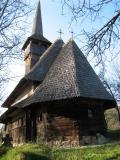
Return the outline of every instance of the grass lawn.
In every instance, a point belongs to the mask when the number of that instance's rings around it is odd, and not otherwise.
[[[63,149],[51,149],[44,145],[36,144],[26,144],[22,146],[10,149],[10,148],[1,147],[0,150],[1,150],[0,155],[0,160],[120,160],[120,145],[118,144],[110,144],[101,146],[93,147],[81,148]]]
[[[3,151],[0,157],[0,160],[49,160],[50,155],[50,151],[51,151],[47,146],[40,144],[25,144],[19,147],[11,148],[8,149],[6,153],[4,152]],[[1,150],[2,148],[2,147],[0,148]]]
[[[53,152],[53,156],[54,158],[52,159],[57,160],[64,160],[62,159],[67,160],[120,160],[120,145],[115,145],[116,144],[112,145],[106,145],[102,146],[85,148],[77,149],[61,149],[54,151]]]
[[[113,131],[109,131],[110,144],[103,145],[99,146],[85,147],[78,148],[64,149],[60,149],[50,148],[42,144],[25,144],[19,147],[11,148],[1,146],[0,149],[0,160],[120,160],[120,130],[111,130]]]

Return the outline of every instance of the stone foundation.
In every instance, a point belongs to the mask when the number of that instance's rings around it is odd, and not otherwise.
[[[83,136],[81,140],[80,141],[78,140],[74,140],[70,141],[72,140],[61,141],[59,140],[47,142],[46,144],[51,147],[66,148],[78,147],[82,146],[93,145],[100,145],[104,144],[108,142],[107,138],[102,135],[99,133],[97,133],[96,136]]]

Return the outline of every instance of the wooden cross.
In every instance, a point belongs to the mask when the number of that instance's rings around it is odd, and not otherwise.
[[[60,40],[62,36],[62,34],[64,34],[61,29],[57,32],[60,34]]]

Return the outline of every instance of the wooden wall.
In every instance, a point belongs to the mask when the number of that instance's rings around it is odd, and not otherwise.
[[[13,143],[15,144],[24,143],[25,141],[26,129],[25,118],[19,118],[19,119],[12,123],[12,133]]]
[[[105,134],[107,128],[104,115],[104,110],[102,106],[100,104],[95,107],[93,106],[78,106],[73,103],[66,103],[68,104],[62,103],[55,103],[53,104],[49,104],[45,106],[42,106],[40,110],[36,112],[40,114],[37,115],[37,124],[36,122],[37,128],[37,141],[43,141],[47,143],[52,146],[73,146],[75,147],[80,145],[80,143],[84,136],[96,136],[97,133]]]
[[[12,137],[14,146],[18,144],[23,143],[25,142],[26,130],[25,116],[23,115],[19,116],[14,118],[16,119],[13,118],[11,121],[12,122],[6,123],[4,130],[4,137],[7,133],[8,134]]]
[[[107,127],[106,124],[104,114],[104,110],[101,104],[96,104],[90,106],[85,104],[85,107],[82,103],[78,104],[77,102],[72,103],[70,102],[62,103],[51,103],[39,105],[34,105],[22,112],[19,116],[15,115],[11,122],[6,125],[6,133],[9,132],[13,138],[13,143],[17,144],[30,141],[44,142],[49,144],[51,146],[72,146],[74,147],[79,146],[84,136],[96,136],[97,133],[101,133],[101,134],[105,135]]]

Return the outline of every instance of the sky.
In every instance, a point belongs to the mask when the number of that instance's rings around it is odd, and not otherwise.
[[[71,27],[69,26],[71,21],[71,15],[66,11],[63,16],[62,14],[62,10],[60,0],[41,0],[41,8],[42,16],[43,28],[44,36],[50,40],[52,42],[56,40],[56,38],[59,38],[59,33],[57,32],[61,29],[63,33],[62,35],[62,39],[65,41],[66,41],[71,37],[71,33],[69,32],[73,31],[74,33],[74,29],[76,30],[75,33],[79,32],[79,28],[80,26],[76,23]],[[34,16],[34,11],[33,14],[31,17],[30,21],[32,22]],[[33,3],[34,8],[36,8],[36,4],[34,0]],[[31,32],[32,24],[32,23],[31,24],[30,30]],[[37,0],[36,1],[37,3]]]
[[[62,29],[63,33],[62,38],[65,42],[66,41],[71,37],[71,33],[69,32],[73,31],[75,40],[80,46],[80,44],[77,38],[75,38],[76,33],[77,34],[80,34],[81,30],[85,29],[83,30],[89,31],[92,29],[102,27],[103,23],[104,23],[104,19],[108,18],[111,13],[112,16],[113,12],[112,6],[107,6],[109,7],[105,9],[104,12],[101,12],[101,16],[93,23],[93,21],[90,25],[91,18],[89,17],[85,19],[84,20],[80,19],[76,22],[74,21],[70,27],[71,19],[72,15],[67,8],[64,8],[63,15],[62,12],[61,0],[41,0],[41,7],[42,17],[44,36],[47,38],[51,41],[53,42],[56,38],[59,38],[59,34],[57,30]],[[29,31],[29,34],[27,33],[26,32],[26,37],[27,37],[30,33],[32,29],[32,24],[35,12],[35,10],[34,10],[33,11],[31,16],[26,18],[26,21],[29,21],[30,23],[28,31]],[[36,8],[36,5],[38,0],[32,0],[31,3],[33,9],[37,9]],[[82,36],[78,38],[82,40]],[[77,2],[79,0],[73,0]],[[101,19],[100,17],[102,17],[102,21]]]
[[[74,32],[73,36],[80,49],[84,45],[84,41],[85,41],[84,37],[81,35],[77,38],[75,38],[76,33],[77,34],[81,34],[81,32],[84,28],[86,31],[90,31],[92,29],[101,27],[104,23],[106,19],[107,18],[113,15],[113,6],[109,6],[104,10],[96,21],[92,23],[90,23],[90,19],[89,17],[83,20],[82,22],[82,20],[72,23],[71,27],[70,25],[71,19],[71,13],[66,8],[63,15],[62,14],[61,0],[41,0],[41,9],[42,15],[43,29],[44,37],[45,37],[52,42],[54,42],[58,37],[59,39],[59,35],[58,31],[61,29],[63,33],[62,36],[62,38],[66,43],[72,35],[70,32],[72,31]],[[3,101],[1,101],[1,104],[4,100],[11,92],[17,84],[24,74],[24,62],[22,59],[21,61],[17,61],[11,64],[10,68],[12,68],[12,71],[10,70],[11,75],[19,78],[13,79],[12,79],[9,84],[7,84]],[[32,24],[35,13],[36,6],[37,2],[37,0],[31,0],[30,3],[30,4],[33,8],[33,10],[30,16],[26,16],[25,19],[25,21],[29,23],[26,34],[25,34],[23,42],[24,43],[28,36],[30,36],[32,29]],[[108,63],[108,68],[110,67]],[[119,56],[118,61],[120,58]],[[102,19],[100,18],[101,16],[102,18]],[[23,43],[21,46],[22,47]],[[77,0],[73,0],[75,1]]]

